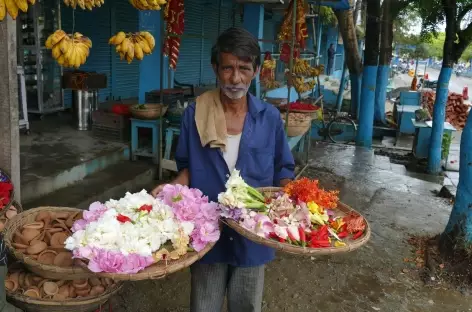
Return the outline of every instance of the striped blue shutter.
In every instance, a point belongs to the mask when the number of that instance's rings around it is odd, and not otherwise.
[[[126,60],[120,60],[119,55],[113,46],[111,54],[113,64],[112,79],[112,92],[114,99],[138,98],[139,90],[139,61],[135,60],[129,65]],[[116,0],[113,2],[114,18],[114,32],[124,31],[125,33],[132,32],[137,32],[139,29],[139,11],[132,6],[129,1],[123,0]],[[160,53],[159,44],[157,41],[154,53]]]
[[[218,5],[218,1],[213,1],[212,3],[204,6],[204,15],[205,17],[203,21],[204,27],[204,39],[202,65],[203,68],[202,73],[202,83],[206,85],[216,84],[216,78],[213,69],[211,65],[211,51],[212,47],[215,43],[218,36],[219,17],[218,13],[221,9]]]
[[[101,8],[95,8],[91,11],[87,10],[83,10],[79,8],[75,10],[75,31],[79,32],[91,39],[93,45],[90,50],[90,54],[85,64],[80,67],[80,70],[87,71],[92,71],[107,75],[108,88],[99,90],[99,100],[104,101],[111,96],[111,69],[110,54],[111,50],[108,44],[108,40],[110,36],[111,30],[110,5],[111,1],[105,1]],[[62,5],[61,13],[62,29],[68,33],[73,31],[72,19],[73,9]],[[71,91],[66,89],[64,96],[64,102],[67,107],[71,105],[72,100]]]

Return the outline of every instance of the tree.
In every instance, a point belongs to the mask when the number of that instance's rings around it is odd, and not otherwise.
[[[345,61],[350,74],[351,86],[351,113],[355,116],[357,113],[357,108],[360,102],[360,90],[362,75],[362,60],[359,49],[355,23],[357,19],[354,19],[354,12],[352,9],[343,11],[335,10],[334,12],[337,18],[340,32],[344,43]],[[356,8],[361,6],[363,0],[357,0]],[[354,7],[354,0],[350,0],[351,7]],[[355,10],[359,11],[358,8]]]
[[[443,63],[438,81],[438,85],[433,115],[433,126],[428,161],[428,171],[432,173],[439,173],[441,169],[441,151],[444,126],[446,104],[448,95],[448,88],[453,66],[459,59],[465,50],[472,41],[472,22],[463,19],[472,11],[472,0],[418,0],[418,9],[423,20],[423,34],[431,33],[437,35],[437,25],[446,22],[445,39],[443,49]]]
[[[372,144],[373,129],[375,98],[375,94],[377,75],[379,56],[380,28],[381,9],[380,0],[367,0],[366,35],[364,62],[360,108],[359,121],[359,128],[357,133],[356,144],[359,146],[370,148]]]

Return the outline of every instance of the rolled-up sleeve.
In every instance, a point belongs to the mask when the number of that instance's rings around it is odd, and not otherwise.
[[[181,124],[180,129],[180,134],[175,154],[176,164],[179,172],[180,171],[189,167],[189,126],[192,118],[188,107],[184,112],[182,116]]]
[[[290,149],[285,132],[283,128],[283,123],[281,119],[277,123],[276,131],[275,146],[274,183],[278,186],[281,180],[286,179],[293,179],[295,166],[294,158]]]

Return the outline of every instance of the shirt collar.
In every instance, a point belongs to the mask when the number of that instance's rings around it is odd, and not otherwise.
[[[248,93],[247,95],[248,105],[248,110],[252,117],[255,118],[256,118],[259,113],[264,110],[265,110],[265,106],[261,100],[252,95],[253,94]]]

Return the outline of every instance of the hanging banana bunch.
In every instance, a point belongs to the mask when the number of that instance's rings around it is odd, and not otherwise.
[[[63,0],[65,5],[74,8],[75,10],[78,5],[81,9],[85,10],[86,9],[91,10],[95,7],[100,7],[104,4],[104,0]]]
[[[121,31],[109,39],[109,44],[116,46],[116,51],[120,56],[120,60],[127,60],[128,64],[134,60],[132,59],[142,60],[144,56],[151,54],[155,46],[155,40],[153,36],[149,32],[145,31],[134,33],[129,33],[127,34]]]
[[[129,0],[132,5],[137,9],[142,10],[161,10],[161,7],[165,5],[167,1],[163,0]]]
[[[295,89],[296,89],[297,93],[303,93],[312,90],[316,84],[316,81],[313,79],[309,81],[305,82],[305,79],[302,77],[294,77],[292,81]]]
[[[52,50],[52,56],[58,63],[60,65],[64,67],[78,68],[85,63],[87,58],[89,55],[89,50],[92,46],[91,40],[80,33],[76,32],[72,35],[68,35],[62,30],[58,30],[51,35],[46,39],[45,47]]]
[[[34,5],[36,0],[0,0],[0,21],[2,21],[5,17],[7,12],[10,16],[11,16],[14,21],[17,17],[20,11],[25,12],[27,12],[29,5]]]
[[[260,76],[261,84],[268,90],[274,89],[279,87],[280,83],[277,81],[275,79],[276,60],[272,58],[272,56],[270,52],[265,52],[265,55],[263,64],[261,70]]]
[[[297,75],[301,75],[309,77],[316,77],[320,75],[320,74],[324,72],[324,67],[325,66],[321,65],[315,67],[311,67],[308,60],[304,59],[297,58],[295,61],[294,67],[293,69],[295,74]]]

